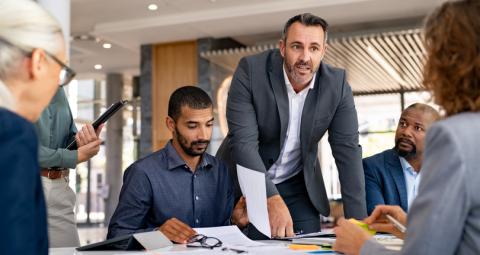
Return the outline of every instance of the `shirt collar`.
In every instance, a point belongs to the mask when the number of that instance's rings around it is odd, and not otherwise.
[[[287,91],[292,91],[295,93],[292,86],[285,69],[285,64],[284,62],[282,66],[284,77],[285,82],[287,89]],[[307,87],[308,89],[303,89],[303,90],[298,93],[301,93],[308,90],[309,89],[312,89],[314,88],[315,81],[317,72],[315,72],[313,76],[311,81],[310,82],[309,86]]]
[[[15,105],[15,100],[9,88],[0,80],[0,107],[6,108],[7,109],[11,111],[14,109]]]
[[[409,163],[404,157],[399,157],[400,161],[403,171],[413,176],[416,176],[418,174]]]
[[[165,147],[167,158],[168,166],[168,170],[174,170],[178,168],[179,167],[188,168],[187,164],[185,162],[180,156],[175,149],[172,144],[172,140],[170,140]],[[207,153],[204,153],[201,158],[200,164],[199,164],[198,168],[202,168],[209,169],[211,168],[212,164],[209,160],[205,155]]]

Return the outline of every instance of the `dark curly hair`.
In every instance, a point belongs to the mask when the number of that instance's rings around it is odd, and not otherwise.
[[[480,0],[462,0],[464,1],[449,2],[445,3],[431,14],[426,20],[424,33],[427,56],[424,71],[424,78],[423,85],[432,91],[434,100],[438,104],[442,106],[448,116],[463,112],[480,111]]]

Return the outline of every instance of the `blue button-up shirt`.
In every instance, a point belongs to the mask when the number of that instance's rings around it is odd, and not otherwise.
[[[203,155],[197,168],[193,173],[169,141],[166,147],[134,163],[124,173],[124,183],[120,195],[119,202],[115,212],[111,219],[107,238],[112,238],[118,236],[139,232],[150,231],[160,226],[169,219],[174,217],[192,227],[211,227],[228,225],[233,208],[233,191],[231,179],[226,165],[207,153]]]
[[[402,157],[399,157],[405,178],[406,187],[407,195],[407,199],[408,209],[410,209],[412,203],[416,196],[417,196],[418,188],[420,184],[421,177],[420,172],[416,172],[406,159]]]

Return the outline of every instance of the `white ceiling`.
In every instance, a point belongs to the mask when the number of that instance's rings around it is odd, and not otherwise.
[[[71,35],[89,34],[113,44],[112,49],[103,49],[101,42],[76,40],[72,42],[71,60],[73,68],[84,77],[110,72],[119,72],[130,75],[139,73],[140,45],[151,43],[169,42],[208,37],[231,37],[248,44],[261,40],[259,43],[269,42],[277,37],[287,19],[299,13],[310,12],[325,18],[333,28],[360,23],[379,23],[389,20],[405,19],[424,16],[445,0],[301,0],[71,0]],[[153,3],[159,6],[158,11],[148,11],[147,6]],[[104,69],[97,71],[92,67],[96,64],[102,64]]]

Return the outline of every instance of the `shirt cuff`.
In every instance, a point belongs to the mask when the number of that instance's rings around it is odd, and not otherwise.
[[[62,156],[62,162],[61,167],[64,167],[74,169],[76,168],[78,158],[78,154],[77,150],[73,150],[63,149],[61,154]]]

